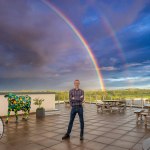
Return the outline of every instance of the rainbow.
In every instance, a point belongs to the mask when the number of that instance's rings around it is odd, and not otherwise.
[[[72,20],[68,20],[70,19],[68,18],[57,8],[52,4],[51,4],[49,0],[42,0],[45,4],[55,12],[59,17],[65,21],[65,22],[73,31],[80,40],[83,45],[87,51],[92,61],[95,68],[96,72],[98,76],[100,86],[102,91],[105,91],[105,86],[103,81],[103,77],[101,73],[100,66],[99,68],[98,63],[92,51],[92,50],[85,39],[79,31],[71,21]]]
[[[115,33],[115,32],[112,27],[109,21],[104,14],[100,17],[102,17],[103,22],[102,22],[104,27],[106,30],[106,32],[107,30],[110,35],[113,41],[113,42],[115,45],[118,51],[119,56],[120,54],[120,58],[121,58],[123,63],[126,64],[126,61],[124,56],[122,47]]]
[[[124,74],[125,77],[129,76],[128,68],[126,64],[127,64],[126,61],[125,57],[124,56],[124,52],[118,38],[117,38],[116,34],[111,25],[111,24],[107,18],[103,13],[102,16],[101,15],[103,21],[103,25],[106,30],[110,35],[114,44],[115,44],[116,49],[117,48],[120,59],[121,58],[123,65],[123,66],[125,70],[123,71],[125,71]],[[129,78],[128,80],[129,86],[131,86],[131,82]]]

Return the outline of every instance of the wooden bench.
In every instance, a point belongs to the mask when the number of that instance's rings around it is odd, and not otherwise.
[[[150,138],[149,138],[145,140],[144,140],[142,144],[142,146],[143,150],[150,150]]]
[[[100,109],[102,113],[105,111],[111,111],[112,113],[112,109],[111,105],[107,104],[96,104],[97,108],[97,113],[99,110]]]
[[[144,109],[137,109],[139,110],[135,110],[134,112],[136,115],[136,122],[140,121],[139,120],[139,117],[141,121],[142,119],[142,115],[140,114],[144,112]]]
[[[98,113],[99,109],[102,109],[102,105],[104,104],[100,104],[98,103],[96,104],[97,110]]]
[[[126,101],[122,100],[121,100],[118,105],[118,108],[120,112],[123,111],[127,110],[126,109]]]
[[[147,127],[148,122],[150,122],[150,115],[147,113],[141,113],[142,116],[144,116],[144,123]]]

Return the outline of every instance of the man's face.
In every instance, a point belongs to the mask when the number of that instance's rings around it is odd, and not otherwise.
[[[75,80],[74,83],[75,88],[79,88],[80,82],[81,81]]]

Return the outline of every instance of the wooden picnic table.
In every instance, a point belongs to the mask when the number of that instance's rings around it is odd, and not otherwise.
[[[119,100],[103,100],[101,101],[105,104],[108,104],[112,106],[117,106],[115,105],[121,101]]]
[[[100,104],[97,105],[97,110],[98,108],[102,108],[101,109],[103,113],[103,110],[110,110],[112,112],[114,110],[120,110],[118,111],[124,110],[126,105],[124,104],[126,103],[123,104],[124,101],[120,100],[102,100],[103,104],[98,105]]]

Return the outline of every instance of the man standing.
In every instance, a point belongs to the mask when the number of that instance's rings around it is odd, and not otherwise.
[[[80,82],[79,80],[75,80],[74,83],[74,88],[69,91],[69,99],[71,107],[72,107],[70,115],[70,119],[67,132],[62,138],[62,139],[66,139],[70,138],[70,134],[72,129],[73,124],[76,114],[77,113],[78,113],[80,121],[80,140],[83,140],[84,126],[83,110],[83,108],[82,104],[84,100],[84,91],[79,88]]]

